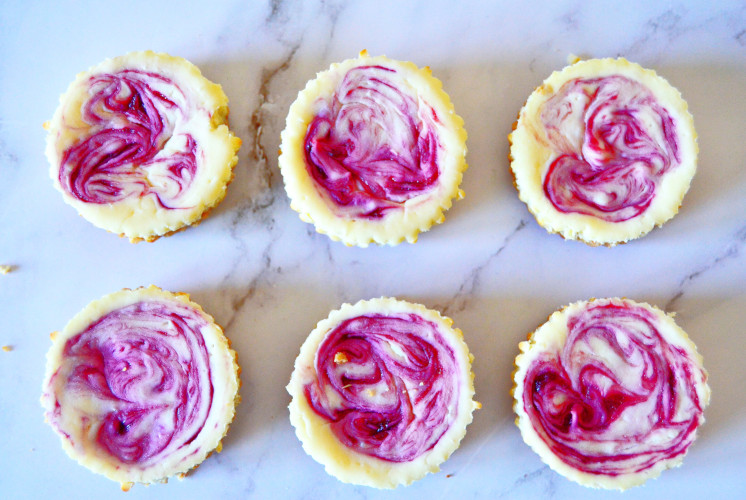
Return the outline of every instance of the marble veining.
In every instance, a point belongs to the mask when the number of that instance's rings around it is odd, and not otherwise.
[[[561,305],[595,296],[623,296],[652,303],[672,313],[697,344],[709,373],[713,396],[704,425],[682,466],[624,494],[625,499],[746,497],[742,469],[746,459],[746,365],[741,361],[746,335],[741,335],[746,309],[746,141],[742,140],[746,103],[746,10],[743,0],[654,2],[631,0],[622,6],[607,2],[450,2],[443,0],[401,2],[294,0],[183,2],[178,6],[135,0],[126,11],[139,13],[136,22],[113,22],[110,4],[51,2],[0,2],[0,263],[14,268],[0,277],[0,345],[13,347],[0,353],[0,468],[0,498],[106,498],[119,494],[117,485],[84,469],[64,455],[57,437],[43,422],[39,400],[49,333],[60,328],[90,301],[122,288],[154,284],[173,291],[185,291],[223,326],[242,364],[242,402],[222,448],[182,481],[131,489],[127,498],[289,498],[293,499],[504,498],[617,498],[617,493],[584,489],[552,472],[522,440],[513,422],[510,378],[518,343]],[[447,212],[445,222],[420,235],[418,242],[390,247],[349,248],[320,234],[290,209],[276,161],[288,108],[308,80],[334,62],[353,57],[362,49],[431,67],[466,123],[469,166],[461,186],[467,195]],[[386,492],[339,483],[304,452],[288,420],[286,386],[302,341],[318,322],[343,303],[385,295],[420,302],[454,319],[474,354],[476,397],[482,404],[461,445],[441,470],[408,487]],[[244,143],[226,199],[199,225],[151,244],[134,244],[91,226],[62,201],[49,179],[43,123],[51,118],[60,96],[78,72],[107,58],[146,48],[189,58],[228,93],[231,108],[230,125]],[[563,67],[571,53],[586,57],[625,57],[655,70],[682,91],[695,118],[700,148],[698,171],[678,216],[639,240],[613,248],[594,248],[545,233],[518,198],[509,172],[507,135],[526,97],[553,71]]]
[[[485,261],[474,266],[466,278],[460,285],[457,292],[453,296],[447,303],[435,306],[446,315],[450,315],[462,312],[469,307],[469,299],[477,293],[484,275],[486,271],[508,246],[518,232],[525,228],[527,223],[525,219],[521,219],[515,228],[504,238],[503,242]]]
[[[664,308],[668,313],[676,310],[676,303],[680,300],[692,283],[700,278],[715,267],[720,265],[727,261],[734,259],[743,258],[742,253],[743,248],[746,243],[746,225],[736,231],[734,238],[727,244],[725,248],[717,252],[716,256],[709,261],[698,267],[682,278],[675,294],[666,304]]]

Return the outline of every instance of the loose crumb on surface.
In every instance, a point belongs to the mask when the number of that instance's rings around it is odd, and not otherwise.
[[[11,265],[7,265],[3,264],[5,265],[0,265],[0,274],[6,275],[13,271],[16,267]]]
[[[9,345],[5,345],[1,347],[4,352],[11,352],[13,350],[13,346]]]

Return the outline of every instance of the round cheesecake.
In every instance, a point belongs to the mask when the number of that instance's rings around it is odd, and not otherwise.
[[[41,402],[45,410],[45,419],[60,436],[66,453],[89,469],[121,483],[125,491],[134,483],[164,482],[173,475],[181,476],[200,463],[214,450],[220,450],[221,442],[234,416],[239,384],[236,356],[222,330],[206,313],[185,294],[174,294],[152,286],[133,290],[125,289],[92,302],[72,319],[63,330],[52,335],[53,344],[47,355],[47,366]]]
[[[367,246],[371,243],[394,245],[404,241],[415,242],[419,233],[444,220],[444,211],[450,208],[453,198],[463,198],[463,193],[459,187],[466,167],[466,131],[440,81],[433,77],[429,68],[420,69],[412,63],[392,60],[383,56],[371,57],[363,50],[358,58],[335,64],[307,84],[290,108],[282,138],[279,164],[292,208],[300,214],[301,219],[314,224],[317,231],[348,245]]]
[[[695,346],[669,315],[650,305],[625,299],[611,298],[574,303],[556,312],[524,342],[520,343],[520,352],[515,361],[514,409],[523,439],[553,470],[585,486],[620,490],[639,485],[666,469],[680,465],[700,426],[704,421],[703,412],[710,398],[707,376]]]
[[[232,179],[241,141],[228,130],[228,100],[221,87],[204,78],[197,67],[182,58],[147,51],[133,53],[107,60],[79,74],[60,99],[60,104],[51,121],[45,124],[48,134],[46,153],[51,165],[50,174],[65,202],[76,208],[80,215],[96,226],[128,238],[132,241],[151,241],[198,222],[224,198],[227,186]]]
[[[345,482],[381,488],[391,488],[408,484],[434,471],[456,450],[479,403],[474,401],[473,375],[471,371],[471,356],[459,330],[452,328],[452,320],[422,306],[390,298],[380,298],[344,305],[321,321],[303,344],[287,389],[291,396],[290,419],[306,452],[325,467],[328,473]]]
[[[553,74],[531,94],[520,113],[510,138],[511,169],[520,198],[543,227],[568,239],[579,239],[588,244],[613,246],[642,236],[671,218],[677,213],[696,169],[698,149],[693,120],[679,92],[655,72],[621,59],[594,59],[577,62]]]

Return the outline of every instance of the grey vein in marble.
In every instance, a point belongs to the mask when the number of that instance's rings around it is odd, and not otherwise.
[[[742,249],[746,241],[746,226],[739,229],[734,236],[734,239],[713,259],[686,275],[679,283],[677,291],[669,301],[665,305],[664,310],[668,312],[673,311],[677,303],[684,295],[691,285],[701,278],[707,273],[726,261],[739,257]]]
[[[517,225],[504,239],[500,247],[481,263],[475,266],[459,287],[458,291],[443,305],[437,306],[444,314],[449,315],[461,312],[467,308],[469,301],[479,287],[482,275],[485,271],[500,255],[509,245],[518,232],[525,228],[527,224],[526,220],[522,219]]]

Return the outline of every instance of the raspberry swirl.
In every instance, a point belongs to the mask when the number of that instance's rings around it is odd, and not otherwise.
[[[540,116],[552,147],[559,155],[550,165],[543,182],[544,192],[556,209],[565,213],[571,212],[594,216],[610,222],[622,222],[638,216],[646,210],[656,194],[656,188],[664,174],[677,166],[681,161],[673,119],[647,87],[620,74],[607,77],[571,80],[564,84],[554,96],[546,102]]]
[[[48,422],[61,435],[64,449],[83,465],[123,483],[160,481],[172,475],[185,472],[197,465],[218,446],[233,417],[238,387],[235,353],[230,349],[220,327],[184,294],[171,294],[152,286],[135,290],[123,290],[93,302],[70,322],[65,329],[53,335],[54,343],[48,354],[47,371],[42,400]]]
[[[175,123],[184,119],[187,98],[176,83],[160,74],[130,69],[126,69],[112,74],[96,74],[88,78],[89,96],[81,111],[81,119],[89,126],[78,142],[63,152],[59,172],[59,181],[62,188],[72,196],[86,203],[105,204],[114,203],[127,198],[153,195],[162,208],[181,208],[180,197],[190,186],[196,174],[198,149],[194,138],[188,132],[174,135]]]
[[[661,312],[646,305],[613,299],[588,303],[576,308],[565,317],[567,336],[563,344],[540,353],[531,359],[522,382],[522,405],[536,433],[553,454],[570,467],[588,474],[614,477],[659,472],[662,464],[680,460],[696,437],[696,429],[704,421],[703,412],[710,396],[705,384],[706,375],[691,348],[679,339],[672,339],[661,316],[674,323]],[[543,345],[551,342],[545,337],[534,341]]]
[[[460,372],[454,352],[435,324],[414,313],[389,316],[371,314],[348,319],[329,332],[317,351],[315,367],[318,378],[304,387],[305,396],[315,412],[328,421],[335,436],[346,446],[358,452],[392,462],[405,462],[413,460],[434,447],[458,416],[457,403],[459,398]]]
[[[304,142],[306,169],[317,185],[339,207],[343,207],[349,216],[376,219],[384,217],[387,211],[401,207],[406,201],[432,190],[437,184],[440,174],[438,163],[439,142],[435,125],[439,120],[435,110],[406,87],[395,69],[379,65],[362,65],[348,70],[329,99],[319,99],[316,117],[309,123]]]
[[[128,238],[133,242],[156,240],[202,220],[224,197],[231,179],[241,141],[231,133],[227,125],[228,99],[220,86],[206,79],[197,67],[185,59],[148,51],[130,53],[104,61],[79,74],[60,99],[60,104],[51,120],[44,125],[48,130],[46,155],[50,162],[50,174],[64,201],[75,208],[81,216],[96,226]]]
[[[95,418],[101,423],[95,437],[99,446],[122,463],[144,465],[156,463],[193,440],[203,428],[212,404],[213,391],[208,353],[199,331],[207,325],[205,320],[188,307],[156,302],[140,302],[109,313],[66,342],[63,353],[64,359],[60,372],[65,375],[66,401],[82,408],[94,405],[102,410]],[[59,406],[53,417],[59,417],[62,411]]]

